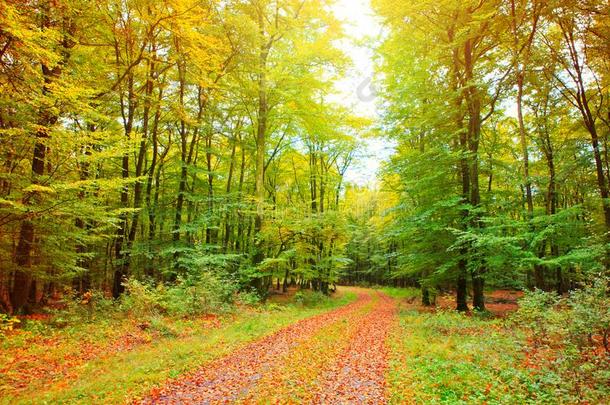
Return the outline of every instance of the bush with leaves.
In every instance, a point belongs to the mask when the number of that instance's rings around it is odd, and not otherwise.
[[[165,314],[172,316],[189,316],[222,311],[232,304],[237,287],[235,283],[226,280],[222,280],[207,272],[203,272],[196,276],[191,276],[184,278],[179,278],[175,284],[168,285],[162,284],[155,285],[132,279],[126,281],[125,286],[127,294],[123,297],[122,304],[134,317],[147,317]]]
[[[114,300],[107,297],[102,291],[96,290],[91,290],[81,294],[74,290],[68,288],[65,292],[61,307],[52,311],[53,316],[51,324],[57,327],[64,327],[68,325],[86,322],[91,322],[100,317],[107,318],[119,314],[119,309],[115,304]]]
[[[259,304],[262,300],[262,298],[254,287],[250,289],[246,289],[243,291],[239,292],[238,297],[238,302],[243,305],[253,306]]]
[[[124,284],[126,293],[122,298],[122,307],[130,312],[135,317],[146,317],[155,316],[167,312],[163,304],[164,287],[161,283],[156,287],[152,284],[139,281],[135,279],[128,279]]]
[[[326,303],[330,298],[326,295],[319,291],[315,291],[301,290],[303,291],[298,291],[295,295],[294,299],[297,304],[307,307],[316,306]]]
[[[607,355],[610,356],[610,297],[608,292],[610,291],[610,280],[606,278],[597,278],[589,287],[573,291],[567,301],[571,314],[571,321],[568,325],[568,331],[571,342],[579,348],[592,347],[597,347],[601,344]]]
[[[221,280],[208,273],[203,273],[198,276],[179,280],[177,284],[168,287],[161,290],[163,294],[162,299],[162,306],[169,315],[184,316],[195,315],[222,311],[232,304],[237,286],[233,283]]]

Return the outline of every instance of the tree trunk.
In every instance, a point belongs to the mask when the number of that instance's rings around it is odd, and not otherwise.
[[[422,305],[426,306],[430,306],[432,305],[430,297],[430,293],[428,287],[424,284],[422,284],[421,287]]]
[[[233,139],[231,150],[230,163],[226,186],[225,190],[227,202],[232,202],[230,195],[232,186],[234,169],[235,165],[235,159],[237,143],[237,136],[235,135]],[[224,216],[225,225],[223,241],[223,251],[226,252],[228,251],[230,247],[231,235],[232,231],[231,216],[229,212],[226,212]],[[239,125],[238,128],[239,131]]]
[[[206,228],[206,243],[208,245],[217,243],[215,232],[213,232],[213,225],[211,222],[213,217],[214,205],[214,190],[213,183],[214,181],[212,159],[212,132],[210,132],[206,138],[206,153],[207,177],[207,210],[208,222]]]
[[[118,298],[124,291],[123,281],[127,275],[129,267],[129,252],[124,250],[124,244],[128,235],[128,217],[125,212],[120,215],[119,227],[115,239],[115,255],[116,261],[113,282],[113,297]],[[124,134],[127,139],[130,139],[132,130],[136,105],[135,94],[133,89],[134,85],[133,75],[129,75],[128,80],[128,102],[126,107],[124,103],[121,95],[121,108],[123,112],[124,122]],[[129,154],[125,153],[122,158],[121,172],[123,181],[126,181],[129,177]],[[129,187],[124,183],[121,192],[120,200],[122,208],[128,208],[129,204]]]
[[[484,288],[484,278],[473,273],[472,283],[473,289],[473,308],[479,311],[485,311]]]
[[[148,251],[149,257],[146,263],[145,272],[148,277],[154,277],[154,253],[153,244],[155,243],[156,229],[156,222],[159,180],[160,176],[160,168],[157,169],[159,157],[159,152],[158,129],[161,111],[159,106],[163,97],[163,91],[160,87],[158,94],[158,106],[155,113],[151,134],[152,146],[152,159],[147,174],[147,180],[145,196],[145,203],[148,213]],[[152,196],[153,184],[153,180],[155,180],[156,197],[153,204]],[[163,156],[163,159],[168,152],[169,144]]]
[[[473,82],[474,80],[474,51],[470,39],[466,41],[464,48],[464,64],[466,85],[465,98],[468,109],[469,120],[468,133],[468,147],[470,154],[470,203],[476,211],[481,205],[479,181],[479,159],[478,154],[481,132],[481,100],[480,91]],[[484,310],[484,289],[483,291],[485,269],[482,264],[472,270],[473,290],[473,306],[478,310]],[[480,219],[481,214],[477,212],[472,219],[472,227],[476,229],[482,226]]]
[[[266,143],[267,122],[268,116],[267,89],[267,79],[266,75],[267,63],[267,59],[270,48],[270,43],[261,45],[259,56],[258,93],[258,106],[256,140],[255,190],[256,212],[254,229],[255,235],[259,235],[263,227],[264,215],[265,189],[264,185],[265,173]],[[264,255],[262,243],[262,238],[256,237],[255,252],[253,256],[253,263],[256,265],[263,261]],[[265,38],[264,21],[262,11],[259,17],[259,26],[261,38]]]
[[[517,96],[517,110],[520,140],[522,150],[524,183],[526,195],[526,201],[528,218],[533,218],[533,201],[531,183],[529,172],[529,152],[525,127],[522,109],[523,91],[523,71],[518,71],[517,84],[518,89]]]
[[[14,260],[17,268],[14,273],[13,286],[11,297],[12,310],[21,310],[29,298],[33,279],[31,273],[32,259],[31,255],[35,242],[35,235],[34,224],[28,217],[22,221],[19,233],[19,237]],[[45,139],[49,137],[49,129],[59,121],[59,114],[52,112],[55,110],[48,108],[41,108],[37,122],[39,128],[35,134],[36,139],[33,152],[32,165],[32,184],[38,184],[40,176],[44,175],[47,150]],[[44,61],[41,66],[44,83],[42,89],[43,96],[50,95],[53,83],[61,76],[63,69],[70,57],[70,49],[75,45],[70,38],[74,29],[70,18],[66,17],[61,20],[66,30],[65,35],[61,42],[62,52],[62,60],[51,69]],[[52,23],[50,19],[51,12],[45,4],[42,8],[42,30],[49,28]],[[24,205],[28,205],[35,196],[34,193],[29,193],[24,196]]]
[[[465,312],[469,310],[467,302],[467,282],[466,275],[467,273],[465,260],[460,260],[459,264],[457,282],[456,309],[461,312]]]

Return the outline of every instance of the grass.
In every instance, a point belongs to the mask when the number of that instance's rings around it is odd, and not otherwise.
[[[407,288],[387,287],[383,287],[379,289],[389,296],[396,299],[405,300],[411,300],[415,299],[415,300],[419,299],[421,295],[421,291],[416,288]]]
[[[292,304],[263,306],[255,310],[241,310],[222,319],[219,327],[212,327],[206,320],[153,319],[145,332],[137,328],[137,321],[109,322],[101,321],[53,332],[48,336],[32,333],[26,334],[27,338],[5,339],[0,350],[0,359],[15,354],[32,360],[34,365],[37,356],[45,357],[45,362],[58,362],[76,357],[73,366],[62,372],[59,378],[34,379],[27,386],[17,390],[13,387],[1,386],[0,404],[33,403],[41,404],[50,403],[122,403],[146,394],[156,385],[224,355],[253,340],[262,337],[298,320],[324,312],[348,303],[355,299],[355,293],[346,292],[335,299],[322,301],[319,305],[307,307]],[[77,359],[82,353],[75,349],[81,346],[89,331],[93,333],[87,340],[92,347],[108,345],[109,341],[124,338],[134,339],[135,344],[123,350],[101,350],[89,359]],[[24,368],[20,367],[6,372],[16,378]],[[47,340],[56,342],[52,347],[48,347]]]
[[[393,333],[391,340],[391,354],[389,380],[392,403],[451,404],[499,404],[554,403],[552,396],[536,385],[534,378],[524,366],[524,356],[519,347],[525,338],[522,333],[504,326],[503,320],[487,320],[447,311],[440,311],[436,313],[423,313],[413,310],[402,310],[400,314],[400,324]]]

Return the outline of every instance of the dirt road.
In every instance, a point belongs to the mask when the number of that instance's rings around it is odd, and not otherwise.
[[[181,377],[154,391],[142,403],[150,404],[219,403],[292,403],[341,404],[353,403],[382,404],[387,402],[386,380],[387,364],[387,351],[386,342],[389,331],[396,321],[397,305],[395,301],[379,292],[368,290],[358,290],[358,297],[355,302],[321,315],[299,321],[260,340],[251,343],[222,358],[212,362],[189,374]]]

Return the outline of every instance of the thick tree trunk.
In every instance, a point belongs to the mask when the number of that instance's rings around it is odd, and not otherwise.
[[[153,50],[148,62],[145,90],[144,105],[142,121],[142,133],[135,166],[135,176],[138,180],[134,184],[134,201],[133,206],[135,210],[133,214],[130,228],[127,239],[127,250],[130,251],[135,240],[140,217],[140,210],[142,203],[142,193],[144,184],[140,178],[143,174],[144,166],[148,144],[150,118],[151,102],[154,86],[155,66],[154,61],[155,51],[153,46]]]
[[[16,311],[22,309],[27,302],[30,295],[30,291],[32,284],[32,277],[30,271],[32,263],[31,254],[34,242],[34,227],[31,221],[25,219],[21,225],[18,243],[15,256],[15,262],[17,269],[14,274],[13,281],[13,287],[11,295],[11,302],[12,308]]]
[[[428,288],[426,285],[422,284],[421,289],[422,305],[427,306],[431,306],[432,304],[430,297],[430,293]]]
[[[538,3],[534,2],[531,9],[529,10],[518,10],[516,0],[510,0],[511,22],[511,27],[513,38],[513,50],[516,66],[517,102],[517,112],[520,138],[523,160],[523,171],[526,202],[528,216],[533,218],[533,201],[531,183],[529,172],[529,153],[526,132],[523,115],[523,99],[524,81],[526,69],[530,62],[530,57],[532,45],[537,31],[541,11],[542,3]],[[524,42],[521,39],[521,29],[523,24],[528,24],[527,27],[530,31]],[[527,3],[519,3],[522,6]],[[527,17],[531,17],[531,23]],[[523,15],[518,13],[522,11]]]
[[[210,132],[206,138],[206,153],[207,177],[207,209],[208,223],[206,229],[206,244],[217,244],[217,229],[211,221],[213,221],[214,203],[214,180],[212,158],[213,160],[212,149],[212,133]]]
[[[467,298],[467,263],[468,247],[465,246],[460,249],[460,254],[462,257],[459,261],[457,271],[458,271],[456,285],[457,290],[456,299],[456,309],[459,311],[468,311]],[[459,142],[462,153],[460,161],[460,175],[462,183],[462,202],[467,205],[470,201],[470,173],[467,156],[468,144],[467,133],[461,130]],[[468,225],[469,210],[463,210],[462,215],[462,225],[465,229]]]
[[[180,122],[181,162],[180,178],[179,182],[172,233],[172,239],[175,245],[180,244],[181,238],[181,229],[183,221],[183,216],[184,204],[186,196],[188,177],[188,168],[192,164],[199,141],[199,132],[198,127],[191,131],[187,127],[187,121],[181,117]],[[186,63],[182,60],[178,62],[179,84],[179,102],[181,107],[185,109],[185,94],[187,86],[186,77]],[[200,123],[205,107],[204,94],[201,85],[198,88],[198,111],[195,122]],[[173,266],[177,273],[183,270],[180,265],[180,249],[177,249],[173,256],[174,261]],[[188,141],[189,132],[192,132],[191,136],[190,143]],[[175,273],[172,277],[176,277]]]
[[[15,259],[16,269],[14,273],[13,286],[11,297],[11,303],[14,311],[22,309],[27,302],[31,294],[31,290],[33,279],[31,272],[32,262],[32,252],[34,248],[35,240],[35,231],[33,222],[28,218],[22,221],[20,229],[18,242],[15,253]],[[32,172],[32,184],[38,184],[40,177],[44,175],[47,150],[45,143],[50,127],[56,124],[59,117],[46,109],[41,111],[38,121],[40,128],[36,133],[36,141],[34,146],[32,162],[31,168]],[[45,82],[43,89],[43,96],[50,93],[49,86],[60,76],[62,69],[62,64],[52,69],[43,64],[42,69]],[[35,193],[29,193],[24,196],[23,201],[25,205],[31,204],[33,199],[36,198]]]
[[[83,293],[90,288],[90,273],[89,275],[90,260],[83,257],[87,251],[87,247],[84,243],[80,242],[76,245],[76,252],[78,256],[78,266],[85,270],[84,274],[79,275],[74,281],[75,288],[80,292]],[[79,177],[82,182],[90,178],[90,165],[87,161],[79,165]],[[87,218],[76,218],[75,224],[81,231],[86,232],[90,229],[91,226]],[[84,155],[89,156],[91,155],[91,145],[84,146]],[[84,189],[78,193],[79,199],[83,200],[86,196]],[[90,132],[95,132],[95,125],[89,125],[88,128]]]
[[[570,100],[567,100],[576,106],[583,119],[583,123],[590,135],[599,193],[602,201],[602,208],[606,230],[610,230],[610,195],[608,181],[604,169],[604,164],[600,148],[600,141],[598,131],[596,125],[596,116],[592,113],[590,104],[587,81],[584,77],[586,69],[584,68],[583,55],[578,38],[574,31],[576,25],[571,22],[565,22],[560,15],[558,22],[560,27],[570,55],[568,62],[562,62],[572,71],[570,76],[576,86],[576,90],[561,93]],[[606,262],[610,262],[610,254],[607,253]]]
[[[175,243],[179,242],[181,238],[181,231],[183,210],[188,176],[188,172],[186,156],[187,142],[186,135],[181,137],[181,166],[179,183],[178,188],[178,192],[175,209],[173,230],[172,231],[172,238]],[[179,256],[177,253],[174,258],[177,260]]]
[[[473,292],[473,308],[479,311],[485,311],[484,288],[484,278],[480,276],[473,274],[472,282]]]
[[[245,223],[245,216],[243,213],[241,206],[240,206],[237,212],[238,219],[238,225],[237,234],[235,240],[235,245],[234,249],[238,252],[244,252],[244,246],[243,239]],[[238,187],[238,195],[240,202],[242,199],[243,186],[245,178],[245,165],[246,161],[245,156],[245,150],[242,145],[241,154],[240,173]]]
[[[286,293],[288,289],[288,280],[290,273],[289,267],[287,265],[285,272],[282,289],[283,293]]]
[[[18,242],[15,253],[15,263],[17,267],[14,274],[11,303],[14,310],[18,310],[22,309],[30,297],[33,280],[30,270],[32,266],[32,253],[35,241],[35,236],[34,225],[30,219],[24,219],[21,224]],[[45,129],[38,131],[36,136],[37,140],[34,148],[32,164],[32,184],[38,184],[40,176],[44,175],[45,162],[47,149],[42,141],[48,137],[46,131],[47,126],[55,122],[57,120],[45,118]],[[24,197],[24,201],[27,205],[36,196],[30,193]]]
[[[541,290],[545,290],[546,288],[545,275],[545,267],[541,265],[535,265],[534,268],[534,283],[536,288]]]
[[[264,183],[265,173],[266,139],[268,107],[267,102],[266,64],[268,49],[261,48],[260,58],[259,89],[259,97],[258,120],[256,139],[256,155],[255,178],[255,188],[256,208],[255,225],[254,227],[255,235],[259,235],[263,225],[264,217],[264,212],[265,190]],[[259,264],[263,259],[264,255],[261,238],[257,238],[256,249],[253,259],[254,264]]]
[[[31,273],[32,259],[31,255],[34,247],[35,239],[35,232],[34,225],[28,217],[22,221],[14,261],[17,268],[14,275],[11,302],[13,310],[20,310],[26,303],[30,295],[33,280]],[[37,123],[39,127],[35,134],[36,138],[33,154],[32,165],[32,183],[37,185],[40,176],[44,175],[47,150],[47,146],[44,141],[49,135],[49,129],[58,122],[59,116],[54,109],[44,108],[39,111]],[[64,31],[64,35],[60,43],[62,60],[51,68],[44,62],[40,63],[44,82],[41,93],[45,96],[51,93],[52,84],[60,77],[71,55],[70,49],[76,44],[72,41],[72,36],[75,29],[73,22],[67,15],[60,19]],[[41,8],[41,30],[49,29],[55,22],[51,20],[56,10],[50,10],[51,4],[44,4]],[[24,204],[29,204],[34,195],[30,194],[24,196]]]

